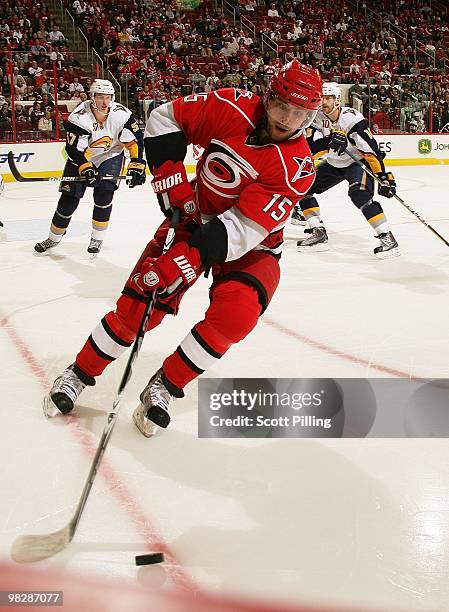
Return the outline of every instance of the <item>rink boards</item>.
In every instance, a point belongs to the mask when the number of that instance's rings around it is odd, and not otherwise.
[[[388,166],[449,164],[449,134],[383,134],[375,136],[379,143],[381,150],[385,153]],[[20,171],[28,176],[42,176],[46,177],[61,176],[66,158],[64,147],[64,142],[40,142],[14,144],[10,143],[4,143],[0,145],[0,172],[7,183],[14,180],[10,172],[7,161],[7,154],[9,150],[13,150],[15,157],[16,163]],[[189,146],[185,162],[188,172],[193,172],[200,152],[196,147]]]

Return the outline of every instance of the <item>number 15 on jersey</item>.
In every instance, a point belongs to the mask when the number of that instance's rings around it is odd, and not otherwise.
[[[263,212],[267,213],[270,212],[270,216],[276,221],[281,221],[285,215],[289,214],[288,208],[291,208],[293,206],[293,202],[288,198],[279,194],[273,194],[273,196],[269,203],[263,208]]]

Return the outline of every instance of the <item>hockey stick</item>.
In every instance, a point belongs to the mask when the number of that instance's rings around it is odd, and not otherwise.
[[[392,196],[410,212],[424,225],[435,235],[447,246],[449,247],[449,242],[436,230],[424,219],[414,210],[400,197],[396,193]],[[381,180],[364,164],[346,149],[345,153],[367,172],[367,174],[373,178],[378,184],[381,184]]]
[[[131,377],[133,365],[139,353],[147,324],[152,312],[156,294],[153,293],[146,305],[135,340],[112,406],[98,446],[85,484],[73,517],[67,525],[61,529],[50,534],[36,535],[27,535],[19,536],[13,543],[11,551],[11,557],[14,561],[23,563],[39,561],[52,556],[66,548],[73,538],[89,495],[104,453],[116,423],[122,394]],[[163,251],[167,251],[173,243],[176,225],[178,224],[180,213],[175,209],[167,235]]]
[[[39,182],[43,181],[54,182],[84,182],[87,180],[83,177],[63,177],[65,176],[57,177],[27,177],[21,174],[15,162],[13,153],[11,150],[8,154],[8,165],[15,180],[19,182]],[[127,175],[104,175],[99,179],[114,181],[125,179]]]

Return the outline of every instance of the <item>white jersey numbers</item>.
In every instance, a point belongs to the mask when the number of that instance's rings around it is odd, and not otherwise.
[[[276,221],[281,221],[284,217],[289,211],[287,210],[293,206],[293,202],[288,198],[279,194],[274,194],[272,198],[268,204],[262,209],[265,214],[269,212],[271,217]]]

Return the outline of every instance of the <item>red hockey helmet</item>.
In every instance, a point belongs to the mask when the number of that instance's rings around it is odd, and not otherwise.
[[[318,71],[306,65],[300,63],[296,58],[281,67],[273,76],[268,87],[268,92],[275,96],[280,98],[286,102],[311,110],[319,110],[322,98],[322,81]]]
[[[273,140],[280,141],[303,134],[305,129],[309,127],[315,119],[322,100],[322,82],[318,72],[308,66],[302,65],[298,60],[294,59],[277,71],[273,76],[265,94],[264,103],[268,119],[268,131]]]

